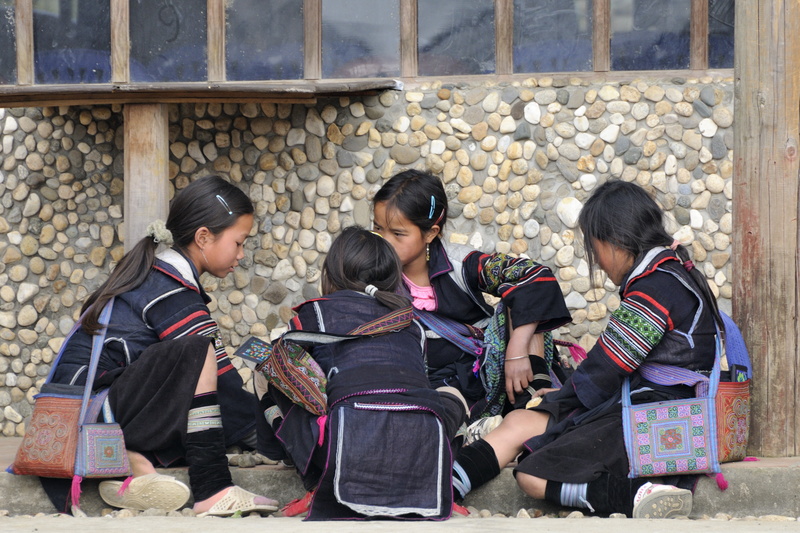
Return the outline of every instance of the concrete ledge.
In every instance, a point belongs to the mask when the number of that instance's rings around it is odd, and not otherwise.
[[[723,513],[736,517],[774,515],[800,517],[800,494],[795,490],[800,484],[800,457],[725,464],[722,472],[730,487],[725,491],[720,491],[714,478],[702,477],[695,493],[692,517],[697,518]],[[465,505],[510,515],[522,508],[537,508],[546,513],[559,511],[559,507],[527,497],[518,489],[510,468],[506,468],[495,480],[470,494],[465,501]],[[304,494],[304,489],[293,469],[274,466],[261,466],[250,469],[232,468],[233,480],[245,489],[277,499],[283,504]],[[54,510],[36,478],[1,473],[0,480],[1,508],[9,511],[11,515],[49,513]],[[97,490],[98,480],[86,480],[83,485],[82,508],[89,516],[98,516],[105,505],[100,498]],[[165,470],[186,483],[188,479],[186,468]]]

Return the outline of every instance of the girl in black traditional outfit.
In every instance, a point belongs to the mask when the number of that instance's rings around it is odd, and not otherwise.
[[[636,518],[687,516],[691,510],[692,492],[665,483],[692,486],[695,476],[675,476],[656,485],[642,478],[628,479],[629,464],[624,444],[620,401],[623,379],[631,377],[632,404],[695,397],[694,389],[685,385],[665,386],[646,381],[638,369],[645,362],[673,365],[708,375],[715,361],[715,322],[723,328],[714,298],[703,275],[694,268],[685,249],[664,230],[662,211],[644,190],[631,182],[611,181],[600,186],[588,200],[579,217],[590,266],[596,263],[620,289],[621,302],[593,349],[560,390],[544,393],[540,405],[510,413],[496,430],[461,451],[454,467],[455,487],[462,496],[497,475],[501,468],[523,452],[515,471],[518,484],[528,495],[566,506],[584,508],[601,513],[620,512]]]
[[[500,384],[514,407],[524,406],[533,390],[550,385],[550,378],[544,358],[543,332],[549,332],[571,321],[558,281],[549,268],[529,259],[498,253],[482,253],[470,247],[446,242],[441,238],[448,212],[447,197],[441,180],[431,174],[409,169],[396,175],[384,184],[374,197],[374,229],[392,244],[401,260],[404,286],[410,293],[415,308],[463,325],[483,329],[496,310],[484,300],[484,294],[500,298],[512,325],[503,362],[504,381]],[[465,351],[433,331],[426,330],[429,339],[427,357],[429,377],[433,386],[449,385],[460,390],[471,406],[471,418],[475,419],[485,414],[483,401],[488,393],[477,374],[476,354]]]
[[[100,484],[101,497],[111,506],[138,509],[156,508],[172,510],[182,507],[189,499],[189,489],[173,477],[156,473],[154,465],[167,466],[184,459],[189,465],[189,476],[197,513],[221,516],[250,511],[269,512],[277,509],[277,501],[250,493],[233,484],[226,460],[226,446],[241,442],[255,443],[256,397],[242,389],[242,379],[229,360],[215,323],[207,306],[209,300],[198,279],[205,272],[222,279],[234,270],[243,255],[243,244],[252,230],[254,209],[248,197],[241,190],[219,177],[205,177],[192,182],[173,199],[167,221],[157,221],[148,226],[148,233],[122,259],[108,279],[85,302],[79,328],[68,338],[52,382],[84,385],[93,336],[100,328],[98,321],[101,311],[113,298],[113,306],[93,388],[110,388],[108,397],[115,419],[122,427],[134,476],[125,481],[105,481]],[[65,504],[57,480],[42,480],[59,510]],[[159,242],[172,247],[156,254]]]
[[[400,263],[391,245],[378,234],[350,226],[335,240],[323,264],[322,297],[302,303],[290,325],[291,330],[339,335],[353,334],[368,323],[392,323],[391,330],[330,344],[313,344],[307,349],[327,377],[327,414],[319,417],[291,402],[275,385],[268,388],[281,414],[274,408],[268,411],[274,418],[272,424],[311,493],[286,507],[284,515],[296,515],[308,511],[308,520],[383,517],[415,519],[442,519],[450,516],[452,504],[451,466],[453,445],[460,446],[461,439],[454,438],[466,415],[466,402],[452,386],[434,391],[427,379],[424,360],[424,336],[421,326],[414,320],[409,300],[395,293],[401,282]]]

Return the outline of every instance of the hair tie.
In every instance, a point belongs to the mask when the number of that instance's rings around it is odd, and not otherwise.
[[[435,199],[434,195],[431,195],[430,199],[431,203],[430,204],[429,219],[432,219],[434,214],[435,208]]]
[[[369,284],[364,288],[364,292],[370,296],[374,298],[379,289],[375,286],[371,284]]]
[[[674,251],[676,251],[677,247],[682,243],[676,239],[677,240],[673,240],[672,244],[670,245],[670,249]]]
[[[168,246],[173,245],[173,236],[170,230],[166,226],[165,221],[158,219],[149,224],[146,229],[146,235],[152,238],[155,244],[163,243]]]
[[[692,261],[690,260],[688,260],[682,263],[686,271],[689,272],[694,268],[694,265]]]

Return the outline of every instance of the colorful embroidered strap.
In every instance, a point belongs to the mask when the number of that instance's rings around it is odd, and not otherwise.
[[[326,378],[324,372],[302,345],[330,344],[366,336],[376,336],[401,330],[409,326],[413,319],[413,311],[410,305],[391,312],[356,328],[345,335],[297,330],[285,333],[272,346],[271,353],[267,354],[265,360],[256,367],[256,371],[261,371],[269,382],[281,389],[293,402],[318,416],[324,415],[327,411]]]
[[[483,347],[482,336],[479,338],[477,334],[479,330],[470,327],[462,323],[425,310],[415,309],[416,316],[420,319],[427,328],[454,344],[463,351],[480,357],[483,353]]]

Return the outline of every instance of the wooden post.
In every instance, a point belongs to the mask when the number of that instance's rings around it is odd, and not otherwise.
[[[155,219],[167,220],[169,199],[169,187],[168,164],[169,159],[168,124],[168,112],[166,104],[127,104],[124,108],[124,210],[125,219],[124,242],[126,251],[130,250],[145,234],[147,225]]]
[[[733,228],[733,315],[741,328],[754,366],[751,409],[750,454],[765,456],[796,456],[800,451],[800,413],[798,409],[798,341],[800,326],[797,315],[800,268],[798,264],[798,181],[799,177],[798,134],[800,122],[800,4],[796,0],[741,0],[736,3],[735,39],[735,84]]]

